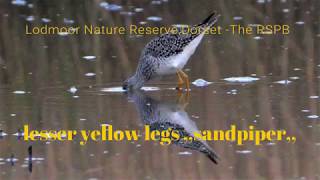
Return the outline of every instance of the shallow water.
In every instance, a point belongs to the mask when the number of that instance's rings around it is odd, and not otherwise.
[[[319,3],[299,1],[216,1],[212,2],[204,0],[197,2],[189,0],[110,2],[104,5],[100,2],[77,1],[77,3],[68,3],[64,1],[34,1],[15,0],[0,3],[0,131],[0,179],[89,179],[283,179],[320,179],[320,113],[319,109],[320,47]],[[246,24],[269,23],[275,24],[282,23],[289,24],[293,30],[288,36],[277,35],[273,36],[263,35],[242,36],[226,34],[219,36],[210,35],[205,38],[185,68],[192,82],[199,79],[214,83],[201,87],[191,85],[189,104],[183,110],[179,104],[179,94],[174,90],[176,80],[174,76],[154,81],[147,85],[143,96],[150,98],[164,109],[178,109],[184,120],[201,130],[228,129],[232,123],[242,130],[251,124],[260,129],[286,129],[288,133],[296,136],[297,140],[294,145],[286,142],[264,143],[258,147],[250,143],[238,147],[234,142],[208,142],[208,146],[212,148],[220,158],[218,166],[211,162],[203,153],[191,150],[178,145],[161,146],[156,142],[90,142],[82,148],[78,140],[73,142],[24,142],[19,136],[24,124],[29,124],[32,129],[99,129],[101,124],[110,124],[117,129],[142,129],[145,122],[139,115],[141,111],[130,94],[122,92],[120,85],[135,69],[141,49],[150,40],[152,36],[131,36],[127,35],[109,36],[75,36],[67,35],[27,37],[24,33],[26,23],[32,25],[44,23],[53,25],[74,24],[102,24],[122,26],[133,24],[161,25],[176,24],[196,24],[210,13],[211,9],[216,9],[222,16],[217,24],[224,26],[237,22]],[[32,173],[28,168],[28,149],[32,145]]]

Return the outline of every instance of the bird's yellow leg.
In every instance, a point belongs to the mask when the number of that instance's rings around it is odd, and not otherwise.
[[[183,94],[182,91],[178,91],[177,98],[176,100],[177,104],[181,104],[182,98],[183,98]]]
[[[178,71],[181,76],[183,80],[186,85],[187,92],[191,91],[190,90],[190,84],[188,75],[183,72],[182,70],[178,70]]]
[[[181,105],[182,108],[185,109],[189,103],[189,93],[187,93],[187,95],[184,94],[180,92],[179,94],[178,92],[178,104]]]
[[[177,71],[178,83],[177,90],[182,90],[182,88],[185,83],[182,77],[182,76],[179,71]]]

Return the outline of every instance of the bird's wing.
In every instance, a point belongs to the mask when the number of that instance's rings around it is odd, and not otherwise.
[[[155,130],[164,131],[170,129],[168,128],[172,128],[172,130],[178,131],[179,135],[179,139],[174,141],[173,142],[173,143],[183,147],[186,148],[197,151],[201,152],[204,154],[212,161],[216,164],[218,164],[219,157],[218,156],[214,150],[208,145],[207,145],[205,141],[201,141],[194,138],[193,137],[190,133],[186,131],[186,129],[178,124],[176,124],[163,120],[165,121],[155,122],[148,125],[150,125],[150,129],[151,131]],[[190,139],[187,137],[189,137],[193,140],[188,140]]]
[[[191,42],[191,41],[196,37],[191,35],[187,34],[184,35],[175,33],[176,34],[168,33],[166,34],[160,35],[160,36],[150,41],[146,46],[143,53],[145,55],[149,55],[158,58],[166,58],[179,53],[183,51],[183,48]]]
[[[182,28],[177,28],[178,32],[172,32],[160,35],[160,36],[155,38],[152,40],[146,45],[142,54],[144,56],[152,56],[158,58],[166,58],[179,53],[193,40],[209,28],[213,26],[218,19],[220,15],[214,15],[217,13],[212,13],[201,23],[197,25],[190,27],[189,28],[187,32],[186,30],[188,29],[181,27]]]

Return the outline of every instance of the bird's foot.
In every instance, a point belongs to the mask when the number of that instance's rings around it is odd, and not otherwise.
[[[178,85],[175,89],[180,92],[184,91],[183,90],[183,88],[182,87]]]
[[[190,89],[190,82],[187,74],[182,71],[183,70],[179,70],[177,71],[178,79],[178,86],[181,90],[184,85],[185,85],[187,93],[189,93]]]
[[[179,71],[177,71],[178,83],[177,87],[176,88],[177,91],[182,91],[183,90],[184,82],[183,77],[182,79],[181,75]]]

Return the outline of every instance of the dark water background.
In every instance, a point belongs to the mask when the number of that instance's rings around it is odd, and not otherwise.
[[[101,0],[87,1],[83,0],[63,1],[36,0],[32,1],[17,1],[1,0],[0,5],[0,130],[8,134],[0,139],[0,179],[250,179],[320,179],[320,111],[319,107],[320,53],[320,0],[273,0],[243,1],[201,0],[197,1],[185,0],[152,1],[140,0],[108,2],[121,6],[101,7]],[[228,129],[233,123],[241,130],[252,124],[261,129],[286,129],[288,133],[296,136],[297,142],[293,144],[282,142],[265,144],[258,146],[248,143],[242,146],[237,146],[231,142],[209,142],[210,146],[218,153],[221,159],[219,165],[215,165],[201,153],[175,146],[161,146],[155,142],[146,142],[90,143],[82,148],[78,142],[55,142],[49,143],[25,142],[12,135],[27,123],[34,129],[98,129],[102,123],[112,124],[116,129],[142,129],[142,123],[135,106],[124,94],[116,92],[102,92],[103,88],[120,86],[122,81],[134,72],[140,52],[152,36],[92,36],[86,35],[70,36],[25,36],[25,25],[36,26],[45,25],[83,25],[87,24],[115,26],[126,26],[146,22],[150,26],[156,26],[176,24],[197,24],[213,10],[217,11],[222,15],[217,25],[225,27],[231,24],[290,24],[291,31],[289,35],[240,36],[227,33],[219,36],[206,36],[186,67],[186,71],[192,81],[201,78],[214,83],[204,88],[192,86],[189,105],[184,110],[200,129]],[[163,89],[175,86],[176,78],[172,76],[151,83],[155,86],[160,87],[160,91],[145,93],[161,102],[175,102],[177,95],[176,91]],[[258,81],[247,83],[229,83],[224,78],[246,76],[257,77]],[[32,145],[34,159],[32,174],[28,171],[26,159],[29,145]],[[161,21],[146,20],[151,16],[162,17]],[[72,93],[67,91],[74,86],[78,92]],[[95,56],[92,60],[85,59],[86,56]],[[283,79],[291,82],[283,84]]]

